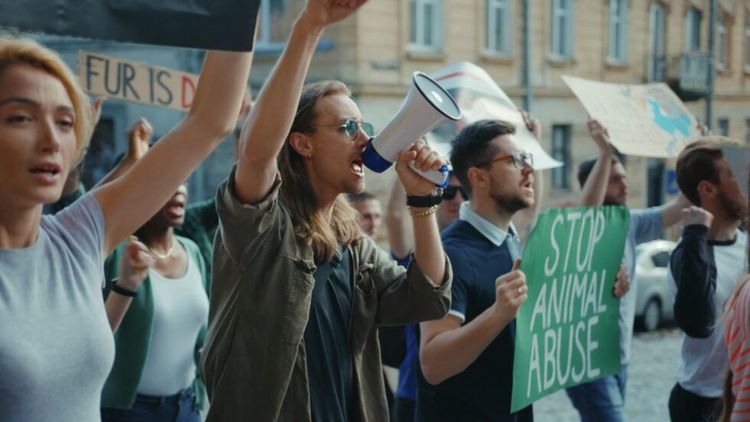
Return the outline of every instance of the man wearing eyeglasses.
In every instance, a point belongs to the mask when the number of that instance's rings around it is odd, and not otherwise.
[[[448,310],[450,300],[451,266],[443,254],[433,207],[438,199],[435,185],[409,168],[410,161],[420,170],[438,169],[445,163],[419,139],[398,157],[395,168],[408,193],[415,244],[414,258],[408,270],[396,266],[358,226],[355,212],[347,202],[344,194],[361,192],[365,186],[362,154],[372,132],[346,86],[337,80],[303,84],[317,45],[326,27],[354,13],[366,0],[308,0],[291,30],[284,52],[266,80],[250,116],[243,127],[237,163],[216,195],[220,226],[214,245],[214,268],[209,323],[200,368],[211,402],[207,421],[381,421],[387,412],[377,328],[442,317]]]
[[[420,356],[422,373],[419,379],[416,421],[446,421],[469,420],[496,421],[529,421],[533,418],[531,406],[516,413],[510,413],[516,313],[527,297],[525,275],[518,268],[521,249],[516,230],[510,219],[519,211],[535,205],[533,157],[524,151],[515,139],[515,128],[512,124],[497,120],[481,120],[464,127],[452,142],[451,161],[456,176],[471,199],[461,205],[459,219],[442,232],[443,246],[454,268],[451,309],[445,318],[421,323]]]

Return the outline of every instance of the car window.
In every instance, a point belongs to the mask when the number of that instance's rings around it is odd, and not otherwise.
[[[665,268],[668,266],[670,254],[666,251],[662,251],[652,256],[652,261],[655,267],[661,268]]]

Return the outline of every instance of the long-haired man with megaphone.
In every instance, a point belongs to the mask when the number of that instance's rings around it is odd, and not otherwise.
[[[286,48],[265,84],[242,131],[238,163],[218,193],[217,206],[221,222],[214,249],[214,266],[210,323],[201,363],[211,402],[208,420],[309,421],[355,420],[376,422],[388,417],[378,341],[378,326],[403,324],[444,317],[450,304],[451,269],[442,249],[434,213],[439,196],[434,183],[425,180],[409,167],[410,160],[420,170],[437,170],[445,164],[420,140],[399,155],[396,169],[411,198],[415,243],[413,264],[407,269],[399,268],[358,226],[355,213],[342,194],[360,192],[365,188],[362,155],[373,129],[364,120],[344,83],[323,82],[302,86],[323,28],[353,13],[365,0],[308,0],[290,35]]]

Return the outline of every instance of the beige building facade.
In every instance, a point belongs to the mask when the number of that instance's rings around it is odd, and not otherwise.
[[[586,131],[587,113],[560,78],[564,74],[609,82],[641,84],[653,81],[668,82],[698,118],[704,120],[706,101],[700,97],[706,86],[710,0],[371,0],[357,14],[327,30],[309,74],[310,80],[339,79],[349,84],[366,119],[381,128],[398,109],[415,69],[428,73],[460,61],[467,60],[483,67],[520,108],[528,98],[531,112],[542,121],[544,132],[542,144],[551,155],[567,163],[562,169],[542,171],[545,183],[544,207],[574,203],[580,192],[575,173],[580,162],[596,156],[596,150]],[[750,2],[743,0],[719,0],[716,30],[716,71],[712,130],[745,142],[750,141]],[[278,56],[293,20],[305,0],[263,0],[259,40],[252,83],[259,87]],[[631,206],[657,205],[669,198],[674,186],[668,182],[672,162],[627,156]],[[368,189],[382,194],[389,189],[393,174],[368,175]],[[525,32],[531,37],[526,44]]]

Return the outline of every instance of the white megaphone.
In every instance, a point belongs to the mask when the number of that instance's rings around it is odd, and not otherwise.
[[[412,84],[399,111],[378,135],[370,139],[362,157],[364,164],[372,171],[380,173],[389,168],[396,160],[398,155],[409,147],[416,140],[420,138],[446,120],[458,121],[461,117],[461,111],[453,98],[444,89],[428,76],[421,72],[414,72],[412,76]],[[447,186],[449,170],[447,166],[443,166],[439,171],[431,170],[424,172],[420,170],[416,170],[419,174],[439,186],[443,187]]]

